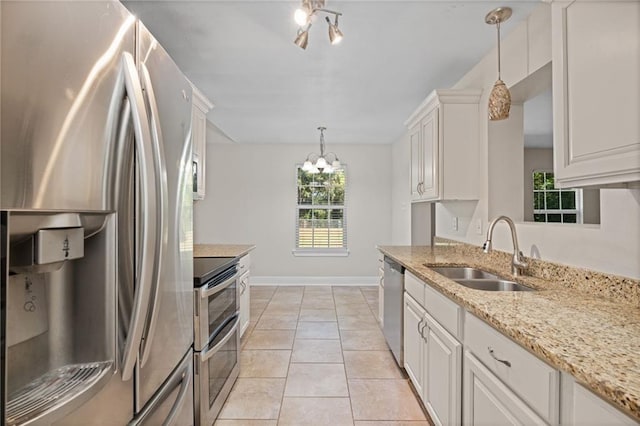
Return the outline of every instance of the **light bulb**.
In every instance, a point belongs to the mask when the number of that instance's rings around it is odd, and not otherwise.
[[[320,171],[317,167],[313,166],[312,167],[308,172],[308,173],[312,174],[316,174],[320,173]]]
[[[303,26],[307,24],[309,20],[309,14],[306,8],[300,8],[295,11],[294,15],[294,19],[296,23],[300,26]]]
[[[336,158],[332,163],[332,168],[336,170],[340,169],[341,168],[341,164],[339,160]]]
[[[313,167],[313,166],[311,162],[312,161],[306,160],[303,165],[302,168],[303,171],[309,172]]]
[[[317,161],[316,162],[315,167],[317,167],[319,169],[324,169],[328,164],[324,157],[319,157]]]
[[[328,164],[327,165],[323,170],[323,173],[327,173],[329,174],[334,172],[334,170],[332,166]]]

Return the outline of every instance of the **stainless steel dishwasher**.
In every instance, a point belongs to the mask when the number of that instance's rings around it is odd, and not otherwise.
[[[384,312],[383,331],[387,342],[399,366],[404,369],[403,352],[403,304],[404,282],[404,267],[385,255],[384,262]]]

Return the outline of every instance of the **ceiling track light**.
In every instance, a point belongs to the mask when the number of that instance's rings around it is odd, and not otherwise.
[[[332,173],[342,168],[341,162],[335,153],[331,152],[325,154],[324,132],[326,127],[321,126],[317,128],[320,132],[320,154],[310,153],[307,157],[301,169],[311,174],[322,173]]]
[[[308,42],[308,32],[312,24],[311,20],[314,15],[319,12],[323,12],[329,14],[335,15],[334,24],[327,16],[325,18],[329,26],[328,31],[330,43],[333,45],[340,43],[344,36],[338,26],[338,18],[342,13],[325,8],[325,0],[302,0],[302,5],[294,12],[294,20],[299,26],[296,38],[293,42],[302,49],[306,49]]]
[[[511,102],[511,95],[509,89],[501,79],[500,44],[500,24],[509,19],[512,14],[512,9],[508,7],[498,7],[487,14],[485,18],[485,22],[490,25],[496,25],[497,29],[497,45],[498,67],[498,78],[490,94],[488,107],[489,113],[489,120],[494,121],[505,119],[509,117]]]

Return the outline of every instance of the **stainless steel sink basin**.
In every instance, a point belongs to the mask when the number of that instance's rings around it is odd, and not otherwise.
[[[514,282],[501,279],[455,279],[456,282],[466,287],[473,289],[487,291],[534,291],[534,289]]]
[[[491,279],[495,280],[500,278],[495,275],[482,270],[469,267],[431,267],[432,270],[448,278],[453,280],[464,279]]]

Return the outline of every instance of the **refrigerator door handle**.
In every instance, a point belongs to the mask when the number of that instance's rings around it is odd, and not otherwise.
[[[179,391],[175,402],[171,410],[166,419],[163,423],[163,426],[168,426],[173,425],[176,417],[183,406],[188,394],[188,390],[193,390],[188,386],[192,384],[193,374],[193,364],[191,363],[188,367],[183,377]]]
[[[148,313],[153,275],[153,263],[149,258],[154,252],[154,246],[156,238],[156,219],[154,215],[156,206],[156,193],[151,190],[154,178],[153,161],[153,154],[151,150],[151,132],[149,128],[149,121],[133,56],[128,52],[124,52],[122,58],[122,65],[126,94],[130,102],[136,147],[139,157],[140,194],[141,204],[140,227],[141,231],[139,261],[136,266],[136,285],[134,302],[123,356],[121,372],[123,381],[131,379],[136,361],[145,323]]]
[[[160,127],[157,103],[150,76],[146,66],[143,62],[141,66],[141,78],[149,108],[155,176],[156,206],[155,210],[158,216],[155,246],[153,285],[151,290],[149,319],[146,323],[141,342],[141,355],[140,360],[141,366],[145,365],[149,357],[158,317],[158,309],[161,297],[160,280],[163,256],[167,249],[168,209],[167,195],[168,191],[166,172],[166,166],[163,148],[163,140]]]
[[[178,394],[172,407],[162,424],[164,426],[171,426],[183,405],[188,395],[188,392],[191,388],[193,376],[193,361],[190,351],[182,361],[177,370],[150,399],[142,410],[129,422],[127,426],[141,426],[149,418],[176,388],[180,384]]]

